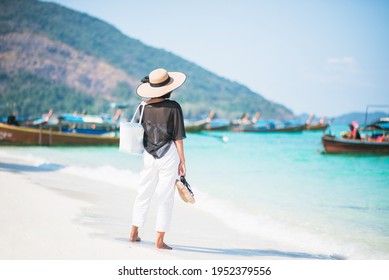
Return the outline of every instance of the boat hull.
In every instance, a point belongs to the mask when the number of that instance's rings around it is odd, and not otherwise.
[[[257,127],[253,125],[238,125],[240,126],[235,126],[231,128],[232,131],[237,132],[249,132],[268,133],[288,132],[301,132],[305,129],[305,125],[292,126],[279,128],[269,128]]]
[[[119,145],[119,137],[115,137],[97,136],[84,134],[70,133],[65,133],[49,130],[29,128],[14,126],[0,123],[0,145],[21,145],[64,146],[83,146],[106,145]]]
[[[389,142],[371,142],[356,140],[344,139],[340,139],[335,137],[327,134],[322,137],[322,143],[326,152],[331,154],[350,153],[354,153],[377,154],[389,154]]]
[[[230,126],[228,125],[224,126],[212,127],[208,127],[210,126],[205,127],[205,130],[210,131],[226,131],[230,130]]]
[[[312,125],[307,125],[305,128],[305,130],[314,131],[322,131],[326,130],[329,125],[330,124],[314,124]]]
[[[200,124],[191,124],[185,125],[185,131],[188,132],[200,132],[204,130],[205,130],[205,128],[207,124],[208,123],[202,123]]]

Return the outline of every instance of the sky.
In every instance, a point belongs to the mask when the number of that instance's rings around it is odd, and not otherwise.
[[[105,21],[118,29],[124,34],[148,45],[171,52],[220,76],[242,84],[271,101],[279,103],[290,109],[296,114],[306,113],[318,116],[336,116],[351,112],[364,112],[367,105],[389,105],[389,1],[381,0],[197,0],[190,1],[180,0],[136,0],[51,0],[54,2]],[[178,71],[181,69],[166,69],[170,71]]]

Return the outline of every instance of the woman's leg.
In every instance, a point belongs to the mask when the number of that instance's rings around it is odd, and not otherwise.
[[[158,193],[158,209],[156,225],[157,236],[157,240],[156,244],[157,248],[166,249],[171,249],[171,247],[167,246],[164,241],[165,232],[169,229],[171,221],[173,209],[174,202],[175,186],[175,182],[178,177],[178,171],[179,157],[175,145],[172,145],[167,154],[161,159],[156,161],[159,167],[159,179],[157,191]]]
[[[144,154],[144,166],[142,171],[141,171],[138,189],[138,193],[134,203],[133,209],[132,220],[132,228],[130,237],[130,241],[139,241],[140,239],[138,235],[138,228],[143,226],[149,209],[150,204],[156,188],[158,181],[158,170],[155,165],[155,160],[150,154]]]

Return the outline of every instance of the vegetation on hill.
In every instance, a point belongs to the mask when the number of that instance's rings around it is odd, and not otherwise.
[[[76,111],[81,112],[86,108],[94,109],[95,106],[101,107],[102,103],[104,102],[101,98],[97,100],[88,95],[82,94],[71,88],[63,86],[53,82],[38,77],[29,73],[20,73],[16,76],[9,76],[5,73],[0,73],[0,84],[3,84],[0,97],[0,104],[4,104],[8,109],[7,114],[17,111],[20,116],[39,116],[43,113],[46,113],[50,108],[54,108],[58,111],[67,112],[72,112]]]
[[[68,9],[56,4],[31,0],[1,0],[0,5],[0,40],[7,41],[18,39],[11,44],[0,44],[0,69],[2,77],[0,88],[0,103],[5,104],[14,103],[20,114],[38,114],[45,112],[55,104],[57,110],[75,111],[74,107],[87,106],[89,111],[97,113],[104,109],[103,102],[138,102],[135,93],[136,85],[145,74],[158,67],[185,72],[189,76],[185,86],[180,89],[174,97],[182,104],[186,117],[196,117],[207,114],[212,108],[221,117],[236,117],[245,112],[254,113],[261,110],[263,118],[289,119],[294,117],[292,111],[281,105],[269,101],[242,85],[216,75],[184,59],[162,49],[153,48],[126,36],[112,26],[96,18]],[[26,58],[17,60],[23,53]],[[99,71],[91,71],[100,65]],[[32,39],[36,48],[31,48]]]
[[[365,125],[365,123],[368,124],[377,120],[384,117],[389,117],[389,112],[380,112],[374,111],[370,112],[370,110],[367,115],[367,117],[365,111],[364,113],[360,112],[355,112],[342,115],[334,118],[333,124],[349,124],[353,122],[353,121],[357,121],[360,125]]]

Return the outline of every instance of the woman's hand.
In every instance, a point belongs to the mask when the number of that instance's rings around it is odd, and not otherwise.
[[[186,174],[186,169],[185,162],[181,162],[181,160],[178,166],[178,175],[180,176],[184,176],[185,178]]]
[[[179,155],[180,161],[180,162],[178,166],[178,175],[180,176],[184,176],[185,178],[186,174],[185,159],[184,152],[183,141],[181,138],[180,140],[176,140],[175,143]]]

